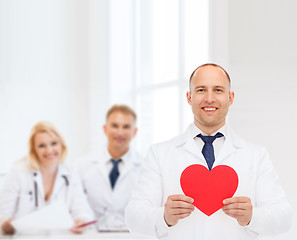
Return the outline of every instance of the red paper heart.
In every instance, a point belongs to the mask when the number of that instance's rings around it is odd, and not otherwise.
[[[194,205],[202,212],[209,216],[211,215],[223,207],[222,201],[233,196],[238,186],[238,176],[234,169],[228,166],[224,165],[220,165],[215,167],[210,171],[202,165],[195,164],[189,166],[182,172],[180,180],[181,186],[183,191],[185,195],[190,197],[194,199]]]

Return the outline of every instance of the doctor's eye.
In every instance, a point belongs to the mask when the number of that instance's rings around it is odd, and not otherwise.
[[[222,93],[223,91],[223,89],[219,88],[215,89],[215,92],[218,93]]]
[[[125,125],[122,127],[125,129],[130,129],[131,127],[131,125],[129,124]]]
[[[197,93],[201,93],[205,92],[205,89],[203,88],[197,88],[196,91]]]

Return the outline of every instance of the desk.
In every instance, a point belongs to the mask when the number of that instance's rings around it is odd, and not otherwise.
[[[63,231],[59,232],[50,232],[36,233],[18,234],[11,236],[1,236],[0,234],[0,239],[32,239],[36,240],[53,239],[57,240],[68,239],[81,239],[88,240],[88,239],[113,240],[158,240],[154,238],[148,238],[140,236],[136,236],[131,234],[127,232],[98,232],[94,230],[95,231],[88,231],[82,234],[74,234],[70,232]]]

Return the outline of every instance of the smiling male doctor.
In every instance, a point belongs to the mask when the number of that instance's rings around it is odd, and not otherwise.
[[[142,168],[139,180],[133,194],[132,199],[126,208],[126,224],[132,233],[152,236],[163,239],[212,240],[235,240],[256,239],[260,236],[269,235],[275,235],[289,230],[292,222],[292,209],[286,199],[284,191],[279,184],[277,175],[265,149],[247,142],[237,136],[226,122],[226,116],[234,98],[234,93],[230,89],[230,78],[227,72],[221,67],[215,64],[205,64],[195,69],[190,78],[190,90],[187,94],[187,100],[192,109],[194,117],[194,123],[189,126],[185,133],[169,141],[153,145],[150,150]],[[238,188],[233,197],[223,201],[224,206],[209,217],[193,206],[193,199],[184,195],[180,186],[180,176],[184,169],[192,164],[201,164],[210,170],[219,165],[226,165],[232,168],[237,172],[239,180]],[[212,142],[212,154],[215,160],[214,162],[206,162],[203,151],[207,136],[214,136]]]
[[[108,231],[123,231],[127,230],[124,219],[125,208],[129,201],[131,196],[131,191],[138,175],[142,157],[137,151],[130,146],[131,142],[137,133],[136,120],[137,116],[133,109],[126,105],[114,105],[108,111],[106,115],[106,122],[103,129],[107,139],[107,144],[97,151],[92,152],[80,160],[77,167],[90,205],[93,210],[98,221],[97,226],[97,230]]]

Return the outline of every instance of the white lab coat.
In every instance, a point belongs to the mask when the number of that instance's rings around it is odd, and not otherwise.
[[[248,143],[240,138],[227,126],[228,135],[212,167],[219,165],[227,165],[231,167],[237,172],[239,179],[238,188],[234,196],[246,196],[252,199],[253,211],[252,219],[249,225],[244,227],[240,226],[235,219],[228,216],[220,210],[209,217],[197,209],[188,217],[179,221],[176,225],[168,228],[164,220],[164,205],[169,195],[178,194],[183,194],[180,184],[180,177],[183,170],[188,166],[194,164],[200,164],[207,167],[204,157],[198,149],[193,136],[195,125],[191,124],[185,133],[169,141],[152,146],[140,172],[140,178],[133,193],[132,198],[126,209],[126,224],[132,233],[158,237],[163,239],[178,240],[182,239],[193,240],[239,240],[258,239],[259,234],[264,235],[271,235],[288,231],[292,222],[292,209],[286,199],[285,194],[279,183],[271,162],[265,149]]]
[[[0,227],[8,219],[12,217],[15,219],[42,208],[55,201],[60,200],[64,200],[69,209],[71,216],[75,219],[81,219],[86,221],[90,221],[94,219],[92,211],[87,201],[78,176],[73,173],[70,173],[68,169],[63,165],[59,165],[58,171],[55,182],[53,191],[49,200],[45,202],[45,197],[41,173],[38,171],[29,170],[27,161],[18,161],[12,168],[6,177],[0,191]]]
[[[142,158],[137,152],[130,149],[122,158],[124,164],[113,190],[112,190],[109,178],[109,173],[106,165],[108,160],[111,159],[106,146],[100,151],[94,152],[78,160],[77,169],[82,180],[83,186],[87,195],[89,203],[95,214],[98,220],[97,226],[98,230],[122,230],[126,229],[124,213],[125,213],[125,208],[130,199],[132,189],[137,179]]]

